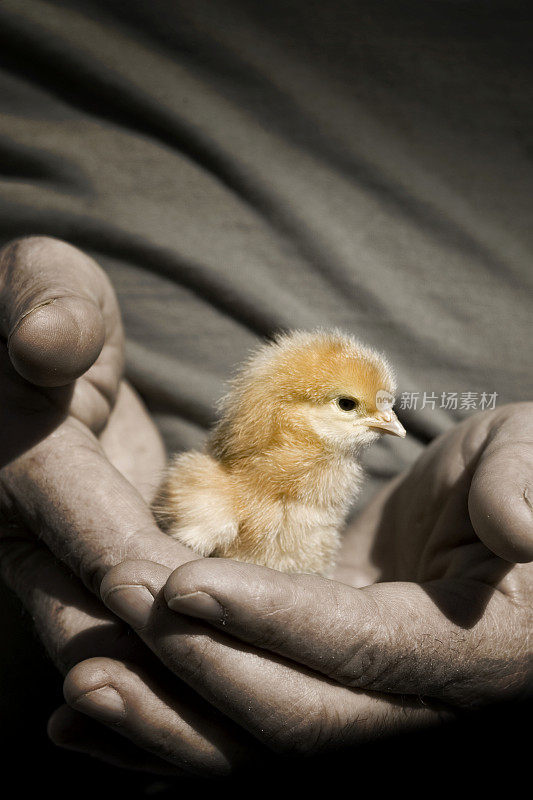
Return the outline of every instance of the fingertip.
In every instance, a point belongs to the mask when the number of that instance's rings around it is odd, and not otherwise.
[[[105,325],[99,308],[86,298],[65,296],[40,305],[21,317],[9,335],[8,346],[11,362],[21,376],[32,383],[44,387],[57,387],[69,384],[86,372],[98,358],[104,343],[105,335]]]
[[[163,592],[166,602],[178,595],[187,594],[197,591],[200,582],[205,586],[205,579],[209,581],[209,568],[213,569],[217,561],[223,561],[223,559],[209,559],[199,558],[187,562],[179,566],[171,572],[163,588]],[[208,561],[209,567],[207,573],[203,567],[203,562]]]
[[[68,747],[78,740],[84,731],[86,718],[76,712],[67,705],[63,704],[52,713],[47,724],[47,733],[48,737],[56,746],[63,747]]]
[[[268,574],[278,572],[262,566],[245,562],[241,562],[227,558],[206,558],[202,557],[190,560],[180,565],[170,573],[164,589],[165,597],[168,597],[167,592],[183,594],[201,590],[234,588],[242,583],[247,583],[254,578],[258,580]]]
[[[164,584],[171,572],[170,568],[156,562],[142,559],[128,559],[116,565],[107,572],[100,585],[100,596],[105,604],[108,596],[118,588],[124,586],[143,586],[150,590],[155,596]]]
[[[106,667],[104,659],[95,658],[79,663],[67,675],[64,682],[64,696],[67,703],[70,707],[99,721],[109,724],[116,724],[121,722],[126,715],[126,705],[122,696],[116,686],[110,671]]]
[[[516,443],[511,452],[506,448],[502,448],[491,454],[481,463],[473,477],[468,499],[468,505],[471,522],[478,537],[494,554],[511,563],[521,563],[533,560],[533,486],[528,477],[531,473],[530,454]]]
[[[172,611],[188,614],[206,619],[218,619],[220,615],[220,606],[218,601],[210,613],[206,614],[196,608],[194,603],[181,599],[185,597],[189,599],[190,595],[207,597],[212,594],[217,597],[222,596],[226,599],[230,596],[234,602],[241,594],[244,587],[248,585],[249,577],[247,581],[246,576],[250,571],[255,575],[256,571],[264,568],[223,558],[199,558],[184,563],[170,573],[163,588],[163,595],[168,606]]]
[[[108,684],[111,678],[110,672],[107,668],[108,659],[104,659],[99,657],[95,657],[84,660],[78,663],[68,671],[65,677],[63,685],[63,692],[66,703],[71,706],[79,696],[96,688]]]
[[[163,595],[168,606],[172,611],[227,625],[231,617],[244,613],[259,615],[277,606],[282,598],[284,602],[299,592],[300,581],[304,576],[291,575],[259,565],[222,558],[203,558],[187,562],[174,570],[169,576],[163,588]]]

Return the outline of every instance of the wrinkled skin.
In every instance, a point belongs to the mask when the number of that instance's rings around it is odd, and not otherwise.
[[[42,238],[13,243],[2,251],[0,298],[2,332],[10,345],[2,350],[1,416],[9,422],[9,439],[3,444],[0,480],[2,574],[34,617],[40,635],[65,677],[65,705],[54,714],[48,730],[56,743],[89,752],[116,763],[161,772],[224,774],[269,751],[311,753],[357,743],[393,731],[433,724],[461,709],[525,695],[531,690],[532,656],[526,645],[532,627],[533,559],[532,473],[533,469],[533,405],[523,403],[476,415],[432,443],[416,464],[378,495],[347,533],[336,582],[313,576],[288,575],[256,566],[218,559],[200,559],[157,530],[148,507],[154,475],[165,460],[159,438],[139,400],[122,380],[122,335],[117,305],[107,280],[90,259],[64,243]],[[109,706],[110,688],[119,693],[118,706]],[[127,623],[139,637],[123,636]]]

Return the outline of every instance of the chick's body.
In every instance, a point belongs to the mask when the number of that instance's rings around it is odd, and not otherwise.
[[[339,542],[340,530],[360,485],[362,470],[357,456],[383,432],[406,435],[386,399],[384,408],[379,398],[392,398],[395,388],[393,373],[384,357],[338,331],[320,331],[312,333],[295,332],[281,336],[259,349],[243,367],[222,402],[220,420],[211,433],[204,453],[193,451],[176,456],[167,471],[153,507],[161,528],[203,556],[226,557],[259,564],[289,572],[314,572],[327,575],[331,569]]]

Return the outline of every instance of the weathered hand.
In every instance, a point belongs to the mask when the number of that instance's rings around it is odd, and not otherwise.
[[[0,483],[0,565],[3,579],[19,595],[35,622],[40,637],[63,674],[84,658],[105,656],[118,678],[129,712],[116,728],[124,739],[63,706],[53,717],[50,730],[53,738],[64,745],[90,751],[116,763],[160,771],[180,769],[225,772],[243,757],[243,737],[231,724],[175,680],[168,687],[168,677],[145,648],[91,593],[109,568],[126,557],[155,558],[173,568],[194,555],[159,531],[147,505],[165,457],[158,434],[138,398],[122,380],[123,334],[116,299],[107,278],[92,260],[64,242],[40,237],[13,242],[0,253],[0,324],[5,343],[0,346],[0,427],[2,431]],[[77,707],[105,723],[109,718],[102,704],[102,692],[80,692]],[[91,691],[107,682],[100,662],[91,675]],[[156,752],[164,761],[129,744],[128,740]],[[75,580],[60,560],[82,579]]]
[[[347,536],[341,583],[312,576],[289,575],[251,565],[217,559],[191,561],[171,573],[166,567],[147,562],[125,562],[106,574],[101,591],[107,605],[131,624],[164,663],[206,699],[271,748],[307,753],[356,742],[404,727],[432,722],[444,709],[469,708],[494,700],[521,697],[531,688],[532,658],[527,643],[532,626],[533,566],[512,562],[530,560],[533,554],[533,528],[528,492],[532,470],[533,407],[526,403],[473,417],[433,443],[414,467],[375,499]],[[79,666],[67,678],[67,693],[77,686]],[[137,591],[143,592],[144,608],[131,604]],[[167,605],[181,614],[173,616]]]
[[[122,380],[123,362],[123,332],[115,295],[105,275],[90,258],[64,242],[38,237],[10,243],[0,254],[0,332],[8,344],[0,348],[0,424],[3,434],[0,456],[0,512],[7,525],[21,525],[38,534],[54,554],[80,576],[90,589],[97,589],[106,570],[127,554],[151,555],[174,565],[192,556],[158,530],[146,501],[153,490],[157,471],[165,461],[158,434],[138,400]],[[111,429],[108,422],[114,410],[116,420]],[[132,487],[133,478],[145,496]],[[141,459],[143,441],[147,458]]]

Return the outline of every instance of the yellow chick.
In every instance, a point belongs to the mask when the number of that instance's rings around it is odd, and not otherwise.
[[[202,556],[224,557],[263,565],[283,571],[329,574],[333,566],[342,527],[360,485],[363,472],[358,460],[362,450],[376,440],[382,432],[404,437],[405,431],[392,410],[396,380],[385,357],[338,330],[286,333],[259,348],[242,368],[220,404],[220,417],[209,438],[205,452],[191,451],[176,456],[171,462],[152,508],[162,529]]]

